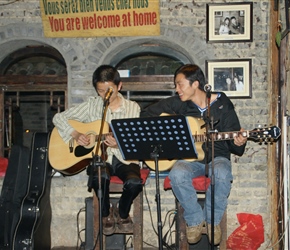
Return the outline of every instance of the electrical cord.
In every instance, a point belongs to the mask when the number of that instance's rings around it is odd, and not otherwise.
[[[169,214],[168,222],[169,228],[167,232],[165,234],[163,238],[163,240],[167,245],[167,246],[171,247],[168,249],[171,249],[173,244],[172,243],[172,233],[175,231],[176,233],[176,230],[172,231],[173,230],[171,230],[173,226],[176,222],[176,218],[177,214],[175,210],[170,210],[168,214]],[[170,220],[170,219],[173,214],[173,219],[171,223]],[[166,239],[167,235],[169,236],[167,242]],[[169,245],[169,241],[171,241],[171,245]]]
[[[146,188],[144,185],[144,193],[147,204],[150,217],[151,224],[154,231],[157,236],[158,234],[156,228],[154,226],[152,215],[151,206],[150,208],[148,196],[147,195]],[[150,243],[149,245],[151,246]]]
[[[127,249],[127,245],[130,239],[131,241],[130,249],[133,249],[133,245],[132,241],[133,237],[131,236],[126,240],[125,244],[124,248],[125,246],[125,249]]]
[[[167,217],[169,218],[168,221],[169,225],[169,229],[168,230],[165,234],[162,240],[163,247],[164,245],[168,250],[172,250],[176,248],[171,248],[173,247],[169,245],[166,241],[166,240],[168,233],[171,239],[171,229],[172,227],[175,223],[176,211],[174,210],[169,210],[166,214],[164,221],[164,223],[163,228],[166,222],[167,218]],[[173,213],[175,215],[171,223],[170,222],[170,217]],[[168,217],[168,214],[170,216]]]
[[[157,236],[158,234],[158,233],[155,227],[153,222],[152,213],[149,201],[146,190],[146,186],[144,186],[144,193],[147,204],[150,217],[151,224],[154,231]],[[171,224],[169,230],[165,235],[165,236],[162,240],[162,245],[166,247],[166,249],[171,250],[173,250],[173,248],[167,244],[166,239],[168,232],[170,232],[171,229],[175,222],[175,219],[174,219]],[[174,208],[173,210],[169,210],[166,214],[163,225],[162,224],[162,229],[163,229],[166,222],[168,215],[170,218],[170,214],[175,214],[176,212],[176,210]],[[147,242],[143,241],[144,243],[145,244],[152,247],[157,248],[157,247]]]
[[[81,248],[85,242],[81,239],[81,232],[85,231],[85,228],[81,230],[80,231],[79,224],[79,217],[81,213],[82,212],[86,212],[86,210],[83,206],[83,208],[81,208],[77,214],[77,244],[76,249],[78,249],[79,247],[79,242],[81,242],[80,247],[81,250]]]
[[[277,241],[272,244],[271,243],[273,239],[272,237],[268,240],[270,241],[266,247],[265,249],[273,249],[278,246],[281,241],[283,241],[283,240],[285,236],[286,231],[287,233],[287,229],[284,229],[284,230],[279,238],[274,241]],[[283,201],[284,197],[283,195],[284,185],[284,177],[281,182],[279,188],[280,186],[279,193],[280,194],[279,197],[280,197],[279,200],[278,208],[281,208],[282,206]],[[290,227],[289,226],[289,218],[287,218],[286,228]]]

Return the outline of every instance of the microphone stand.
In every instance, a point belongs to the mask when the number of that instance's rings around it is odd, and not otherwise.
[[[209,141],[211,141],[212,154],[212,158],[211,165],[212,165],[211,184],[211,249],[214,250],[214,195],[215,184],[214,163],[214,139],[212,135],[213,135],[214,129],[214,124],[213,117],[210,117],[210,113],[211,93],[211,87],[209,87],[205,89],[206,93],[207,105],[206,129],[207,140],[206,143],[206,159],[205,174],[207,178],[209,174]]]
[[[104,107],[99,134],[97,137],[97,143],[95,153],[93,151],[92,156],[92,169],[91,169],[89,178],[88,183],[88,191],[91,192],[92,188],[92,182],[96,167],[98,171],[98,190],[97,194],[99,201],[99,249],[102,250],[103,248],[102,231],[103,233],[102,212],[102,194],[101,173],[101,167],[105,167],[107,165],[106,164],[98,153],[99,152],[102,138],[103,131],[105,120],[106,115],[109,103],[109,99],[105,99],[104,103]]]

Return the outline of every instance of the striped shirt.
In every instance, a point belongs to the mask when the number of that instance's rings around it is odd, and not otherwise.
[[[73,120],[78,121],[83,123],[87,123],[102,119],[104,104],[102,97],[97,96],[95,97],[90,97],[87,101],[66,110],[60,113],[57,113],[53,118],[53,123],[57,129],[64,142],[67,143],[72,139],[71,134],[75,129],[68,123],[68,120]],[[136,102],[125,99],[119,92],[118,95],[121,99],[121,106],[117,109],[113,111],[108,107],[106,115],[105,121],[110,124],[112,119],[133,118],[139,117],[140,113],[140,106]],[[126,164],[130,164],[124,160],[120,151],[118,148],[112,148],[108,147],[107,150],[108,157],[107,162],[112,163],[112,158],[114,154],[121,162]]]

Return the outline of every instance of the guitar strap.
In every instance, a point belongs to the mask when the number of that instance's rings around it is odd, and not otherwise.
[[[201,129],[205,128],[208,123],[211,123],[210,119],[207,117],[206,116],[203,120],[206,122],[201,126]],[[213,127],[219,123],[220,121],[221,120],[217,120],[213,122]]]

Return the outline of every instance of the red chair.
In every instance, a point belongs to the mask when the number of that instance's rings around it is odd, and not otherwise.
[[[189,245],[187,241],[186,232],[186,223],[183,217],[183,214],[184,210],[176,198],[177,217],[176,222],[176,244],[179,250],[187,250],[189,249]],[[202,203],[205,199],[205,192],[209,186],[210,184],[210,178],[208,178],[204,176],[200,176],[192,179],[192,184],[196,190],[198,194],[198,199]],[[221,250],[226,250],[227,229],[226,224],[227,223],[226,212],[225,213],[222,219],[221,224],[220,222],[222,233],[222,240],[219,246]],[[164,189],[167,190],[171,189],[171,185],[169,177],[167,176],[164,180]],[[206,227],[204,227],[203,232],[203,234],[207,234],[206,229]]]
[[[8,158],[6,158],[0,157],[0,177],[4,177],[5,176],[8,165]]]
[[[115,233],[122,234],[133,234],[133,240],[134,250],[143,250],[143,191],[133,200],[133,215],[132,219],[133,223],[133,230],[130,232],[123,232],[117,228]],[[94,217],[94,241],[96,241],[96,238],[99,231],[99,209],[98,198],[94,193],[93,197]],[[110,182],[110,194],[119,194],[123,192],[123,182],[117,176],[112,176]],[[141,174],[142,184],[144,185],[150,172],[150,169],[141,169]],[[99,244],[97,244],[94,250],[99,250]],[[105,245],[105,237],[103,237],[104,247]]]

